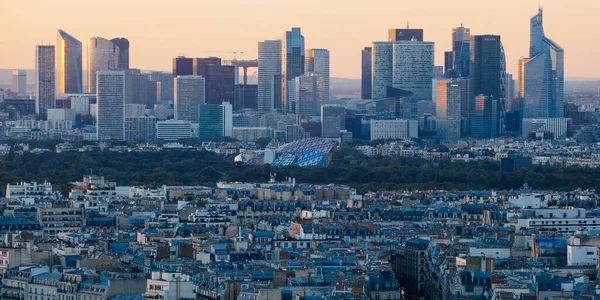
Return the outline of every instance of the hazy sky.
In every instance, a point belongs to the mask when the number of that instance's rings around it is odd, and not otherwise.
[[[195,0],[191,1],[139,0],[103,0],[99,1],[77,0],[2,0],[0,42],[0,68],[34,68],[34,44],[56,43],[56,32],[59,27],[84,42],[93,35],[107,38],[126,37],[131,42],[130,63],[131,68],[171,70],[171,58],[181,54],[191,57],[215,55],[230,60],[234,51],[245,52],[237,58],[251,59],[257,57],[257,41],[278,38],[291,27],[301,26],[307,48],[328,48],[331,52],[331,76],[339,77],[360,78],[360,50],[374,41],[386,40],[388,28],[404,28],[408,20],[412,28],[423,28],[426,41],[435,41],[436,65],[443,65],[443,52],[450,48],[451,28],[463,24],[471,29],[472,34],[501,34],[507,57],[508,72],[515,73],[518,58],[528,54],[529,31],[529,18],[536,13],[540,3],[544,9],[544,25],[546,34],[565,49],[565,72],[568,77],[600,77],[600,0],[349,0]]]

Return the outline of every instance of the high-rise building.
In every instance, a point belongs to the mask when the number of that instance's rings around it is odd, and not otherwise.
[[[320,96],[319,100],[321,104],[325,104],[326,102],[330,100],[330,54],[329,50],[323,49],[310,49],[306,51],[305,60],[306,58],[305,67],[305,72],[317,74],[322,76],[323,84],[321,88]]]
[[[193,58],[193,65],[194,75],[201,76],[205,79],[205,88],[206,94],[205,103],[214,104],[219,104],[223,102],[228,102],[233,103],[235,96],[235,75],[236,67],[234,66],[221,64],[221,59],[216,57],[211,57],[207,58]]]
[[[527,60],[527,58],[521,57],[518,61],[518,76],[517,80],[518,80],[517,86],[518,92],[517,91],[518,96],[520,99],[524,98],[525,84],[525,64]]]
[[[58,78],[59,82],[58,87],[58,92],[62,94],[69,93],[83,93],[82,78],[82,43],[78,40],[64,31],[59,29],[57,37],[57,43],[58,51],[57,55],[58,63],[57,67],[59,71]]]
[[[156,87],[157,91],[156,90],[157,96],[157,101],[161,102],[170,103],[173,101],[173,97],[174,93],[173,88],[174,81],[172,73],[162,72],[152,72],[148,78],[152,81],[155,81],[157,85]]]
[[[156,125],[157,121],[156,117],[152,116],[138,116],[134,117],[128,116],[125,119],[125,141],[132,143],[133,142],[153,142],[156,138]]]
[[[452,29],[452,38],[451,43],[452,51],[445,56],[446,76],[451,78],[458,77],[469,77],[470,42],[470,29],[462,26],[462,23],[461,26]]]
[[[498,117],[498,101],[493,98],[493,96],[486,96],[481,94],[473,98],[470,111],[470,135],[479,138],[494,138],[498,136],[498,129],[497,127],[499,123],[497,119]]]
[[[529,57],[524,63],[524,85],[523,102],[524,110],[522,114],[523,118],[561,118],[564,114],[564,50],[552,40],[545,36],[543,25],[543,12],[541,8],[536,15],[531,18],[530,23],[530,46]]]
[[[175,83],[174,83],[177,76],[185,76],[194,75],[193,58],[188,58],[183,56],[179,56],[173,59],[173,64],[172,62],[173,70],[172,74],[173,78],[173,86],[174,88]],[[175,97],[175,92],[173,87],[172,95],[173,101]]]
[[[19,96],[25,96],[27,95],[26,78],[26,71],[24,70],[13,70],[12,73],[12,92],[16,93]]]
[[[295,82],[294,86],[295,90],[295,96],[292,98],[295,99],[296,106],[295,110],[297,114],[304,118],[314,117],[320,115],[320,108],[323,102],[321,101],[322,97],[321,94],[324,89],[324,78],[321,74],[307,73],[306,74],[295,78]]]
[[[289,31],[286,31],[282,44],[282,87],[282,111],[285,113],[294,113],[295,105],[292,101],[289,101],[290,93],[293,93],[293,90],[288,89],[288,86],[295,78],[304,74],[305,68],[305,40],[300,28],[293,28]]]
[[[432,96],[432,84],[434,61],[434,42],[424,42],[414,39],[411,41],[373,42],[372,99],[381,99],[387,97],[388,88],[391,87],[409,92],[414,94],[414,99],[431,100]]]
[[[37,115],[44,119],[47,117],[47,109],[56,107],[56,84],[55,67],[55,46],[49,45],[37,45],[36,48],[35,84],[35,110]]]
[[[362,58],[361,71],[361,99],[371,99],[372,93],[372,56],[373,50],[372,52],[373,47],[365,47],[361,53]]]
[[[321,136],[328,138],[339,138],[340,134],[340,131],[345,129],[345,107],[338,105],[321,105]]]
[[[96,75],[97,71],[102,71],[115,70],[119,68],[120,49],[113,42],[101,37],[91,37],[87,43],[87,89],[88,93],[95,93],[96,89]]]
[[[496,35],[480,35],[471,37],[471,44],[470,77],[469,86],[470,90],[471,130],[471,135],[478,137],[495,137],[504,133],[504,105],[506,89],[506,75],[504,53],[500,37]],[[486,117],[490,111],[496,114],[490,118],[499,124],[488,126],[481,127],[473,118],[477,116],[479,118]],[[482,132],[483,128],[493,130],[493,132]],[[498,107],[491,108],[487,106],[495,103]],[[476,99],[480,95],[485,97]]]
[[[456,79],[452,80],[438,80],[436,89],[437,93],[436,100],[436,129],[438,138],[443,139],[452,139],[461,138],[463,131],[463,107],[468,101],[468,81],[463,79]]]
[[[119,53],[118,64],[117,69],[129,69],[129,49],[130,45],[129,41],[125,38],[113,38],[115,39],[111,39],[111,42],[116,45],[119,49]]]
[[[221,104],[205,104],[201,105],[199,110],[198,137],[200,141],[207,141],[224,137],[233,137],[232,106],[229,102],[224,102]]]
[[[281,109],[282,102],[281,95],[282,69],[282,40],[267,40],[258,43],[258,95],[257,108],[260,110],[264,110]]]
[[[205,104],[205,79],[201,76],[189,75],[191,76],[177,76],[174,88],[175,93],[174,104],[174,111],[175,119],[188,121],[196,123],[199,119],[198,113],[200,105]]]
[[[96,113],[97,121],[96,125],[97,131],[97,140],[124,140],[124,118],[125,96],[125,71],[97,71],[97,96]]]
[[[410,41],[414,39],[414,40],[419,41],[423,41],[423,29],[413,29],[406,27],[408,28],[402,29],[388,29],[388,41]]]

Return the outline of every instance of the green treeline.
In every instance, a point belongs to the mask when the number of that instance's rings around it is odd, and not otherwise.
[[[137,185],[155,187],[163,184],[172,185],[214,185],[219,180],[230,181],[263,182],[268,181],[270,172],[277,173],[277,180],[283,180],[287,177],[296,177],[296,182],[322,184],[335,183],[352,185],[360,192],[380,190],[415,189],[444,189],[448,190],[493,189],[506,190],[519,188],[526,182],[535,189],[562,190],[569,190],[577,188],[600,190],[600,169],[576,168],[563,169],[546,166],[536,166],[533,171],[524,170],[513,173],[502,173],[498,162],[488,161],[468,162],[470,163],[442,161],[435,163],[416,158],[378,157],[369,158],[349,147],[343,146],[334,154],[330,166],[323,168],[275,168],[268,166],[250,166],[236,165],[231,157],[224,158],[211,152],[183,151],[169,151],[137,153],[97,152],[79,152],[35,154],[26,153],[21,155],[12,153],[0,158],[0,190],[8,183],[22,181],[50,181],[65,193],[71,188],[69,182],[78,181],[91,170],[95,174],[103,175],[107,180],[114,181],[119,185]]]

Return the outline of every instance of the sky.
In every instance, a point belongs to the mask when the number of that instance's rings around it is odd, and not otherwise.
[[[130,67],[146,70],[172,70],[172,57],[180,55],[191,57],[219,56],[225,59],[232,59],[235,52],[245,52],[237,55],[238,59],[257,59],[257,42],[267,39],[278,39],[292,27],[301,27],[306,41],[306,48],[325,48],[331,51],[331,77],[360,78],[361,48],[371,45],[373,41],[387,40],[387,29],[411,27],[424,29],[424,40],[435,42],[435,65],[443,65],[443,52],[451,48],[451,29],[460,25],[471,28],[471,34],[500,34],[507,56],[507,71],[516,75],[518,58],[528,54],[529,40],[529,18],[536,14],[540,4],[544,10],[545,34],[565,49],[565,77],[600,77],[600,1],[596,0],[346,0],[125,0],[0,0],[3,13],[0,17],[0,68],[34,68],[34,44],[56,44],[57,29],[62,29],[85,43],[88,38],[96,36],[105,38],[126,37],[130,42]]]

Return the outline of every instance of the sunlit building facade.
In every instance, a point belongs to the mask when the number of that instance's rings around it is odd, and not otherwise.
[[[329,50],[325,49],[307,49],[305,57],[305,73],[311,73],[321,75],[323,82],[320,93],[319,98],[320,103],[323,104],[330,100],[330,54]]]
[[[57,68],[59,72],[58,77],[58,92],[62,94],[69,93],[82,93],[83,89],[82,82],[82,43],[78,40],[64,31],[59,29],[57,37],[57,61]]]
[[[436,125],[437,137],[440,139],[456,139],[462,137],[463,127],[463,107],[468,101],[468,81],[463,79],[456,79],[452,80],[443,80],[437,81],[436,94]]]
[[[96,89],[96,75],[98,71],[102,71],[115,70],[119,68],[120,48],[111,41],[100,37],[91,37],[87,43],[87,89],[88,93],[95,93]]]

